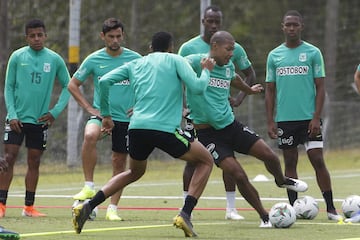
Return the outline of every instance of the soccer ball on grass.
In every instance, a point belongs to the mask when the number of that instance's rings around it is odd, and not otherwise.
[[[315,218],[318,215],[319,211],[319,207],[317,202],[313,197],[309,196],[305,196],[301,198],[299,198],[294,202],[293,206],[295,210],[296,214],[296,217],[299,219],[306,219],[311,220]]]
[[[350,218],[354,216],[360,209],[360,196],[356,195],[349,195],[342,203],[342,209],[343,213],[346,218]]]
[[[276,203],[270,210],[269,215],[269,219],[273,226],[277,228],[288,228],[295,223],[296,219],[296,213],[294,209],[290,204],[283,202],[279,203]]]
[[[95,207],[89,216],[89,220],[91,220],[91,221],[95,220],[96,217],[98,213],[98,209],[99,208]],[[80,204],[82,204],[85,202],[82,200],[75,200],[72,206],[72,209]]]

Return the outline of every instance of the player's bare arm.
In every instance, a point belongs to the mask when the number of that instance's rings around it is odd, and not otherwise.
[[[309,124],[309,129],[308,129],[310,137],[314,137],[318,134],[320,133],[320,123],[321,115],[325,99],[325,93],[324,78],[316,78],[314,79],[316,90],[315,107],[315,111],[312,119]]]
[[[231,82],[231,86],[236,88],[250,95],[251,94],[256,94],[262,92],[264,88],[263,88],[261,84],[254,84],[254,85],[250,87],[240,76],[241,75],[236,74],[235,79]]]
[[[265,97],[266,101],[265,102],[267,118],[267,123],[268,133],[269,137],[273,139],[277,139],[277,128],[273,118],[274,116],[275,97],[276,85],[274,82],[267,82],[266,84]]]
[[[90,114],[96,116],[100,116],[100,114],[98,110],[92,107],[92,106],[86,99],[80,90],[80,86],[82,85],[82,82],[75,78],[72,78],[69,83],[68,85],[68,89],[69,91],[80,106]]]
[[[252,66],[240,71],[245,75],[245,76],[243,80],[250,86],[254,84],[256,78],[256,74]],[[245,92],[241,91],[240,91],[236,96],[232,98],[232,106],[237,107],[241,104],[246,97],[247,95]]]

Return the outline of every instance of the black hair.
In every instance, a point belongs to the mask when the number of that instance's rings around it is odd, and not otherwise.
[[[168,50],[171,46],[173,42],[173,38],[171,33],[167,32],[158,32],[154,34],[152,38],[152,42],[151,45],[153,52],[167,52]]]
[[[115,18],[109,18],[105,20],[103,24],[102,31],[105,34],[110,31],[116,29],[121,28],[122,31],[124,31],[124,26],[120,20]]]
[[[210,10],[216,12],[221,12],[221,9],[216,5],[211,5],[207,7],[206,7],[204,11],[203,16],[205,16],[208,10],[209,11]]]
[[[285,19],[285,17],[290,16],[294,16],[299,17],[300,21],[303,22],[303,16],[296,10],[289,10],[284,14],[283,19]]]
[[[43,21],[38,19],[33,19],[29,21],[28,21],[25,26],[25,33],[27,36],[28,30],[28,29],[35,28],[43,28],[45,33],[46,31],[45,25]]]

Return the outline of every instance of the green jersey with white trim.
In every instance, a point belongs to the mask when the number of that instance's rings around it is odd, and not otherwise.
[[[178,54],[184,57],[193,54],[204,53],[208,53],[210,50],[210,45],[204,41],[201,37],[202,36],[197,36],[182,44],[182,45],[179,50]],[[251,63],[244,49],[240,44],[236,43],[235,44],[232,58],[231,59],[234,64],[241,70],[248,69],[251,65]]]
[[[99,79],[104,75],[112,70],[133,60],[141,57],[141,55],[134,51],[123,47],[120,55],[113,57],[106,52],[106,48],[100,49],[87,56],[77,71],[75,72],[74,77],[82,82],[86,81],[91,76],[94,84],[93,105],[94,108],[99,109],[100,105],[99,84]],[[134,100],[133,93],[130,88],[130,83],[127,78],[111,87],[109,101],[110,101],[111,115],[114,121],[129,122],[129,118],[126,112],[133,106]]]
[[[226,65],[220,66],[216,64],[214,68],[210,73],[210,79],[209,84],[203,95],[193,93],[191,89],[186,89],[187,103],[190,110],[190,116],[195,124],[209,124],[216,129],[223,129],[234,121],[234,115],[228,99],[230,92],[230,86],[231,82],[235,77],[235,68],[233,63],[230,60]],[[207,54],[193,54],[186,57],[195,72],[199,75],[201,72],[201,59],[208,56]]]
[[[196,74],[184,58],[176,54],[160,52],[154,52],[113,70],[102,77],[99,84],[101,93],[100,106],[101,116],[110,116],[108,97],[108,93],[110,86],[117,82],[128,79],[135,95],[135,103],[133,109],[133,114],[130,120],[129,129],[145,129],[162,131],[172,133],[180,126],[182,115],[182,105],[183,101],[182,84],[184,83],[187,88],[191,89],[194,93],[201,94],[204,92],[208,84],[210,74],[207,69],[203,70],[199,79]]]
[[[13,52],[9,59],[6,73],[4,93],[8,120],[17,119],[24,123],[39,124],[44,124],[38,122],[38,118],[49,112],[55,119],[63,111],[67,104],[70,96],[67,87],[70,77],[65,63],[61,56],[55,52],[47,48],[37,51],[33,50],[28,45]],[[50,110],[51,96],[56,78],[58,80],[62,88],[60,95],[56,104]]]
[[[322,55],[319,49],[307,42],[303,41],[297,48],[289,48],[282,44],[270,52],[267,59],[267,65],[266,82],[274,82],[276,85],[276,113],[275,120],[276,122],[285,121],[291,121],[308,120],[312,119],[315,111],[315,103],[316,91],[314,79],[325,77],[325,69]]]

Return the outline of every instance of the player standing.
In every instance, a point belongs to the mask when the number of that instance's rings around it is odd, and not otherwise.
[[[266,88],[266,103],[268,134],[272,139],[278,139],[278,147],[282,149],[285,165],[285,175],[293,178],[297,178],[298,148],[298,144],[304,144],[309,159],[315,171],[318,185],[321,191],[327,207],[327,215],[329,220],[339,220],[343,218],[337,214],[333,201],[333,195],[330,176],[325,163],[323,155],[323,140],[321,130],[321,115],[324,103],[325,95],[324,83],[325,77],[325,69],[322,54],[318,48],[301,39],[301,33],[304,28],[303,17],[298,11],[290,10],[283,16],[282,27],[285,37],[285,42],[270,52],[267,61]],[[287,192],[290,204],[292,205],[298,197],[297,193],[288,189]],[[276,108],[275,121],[274,114]]]
[[[9,189],[13,176],[13,171],[15,162],[24,139],[27,150],[27,164],[28,166],[25,178],[25,205],[22,212],[22,216],[35,217],[47,216],[34,208],[35,194],[38,182],[41,157],[46,148],[48,133],[48,129],[67,105],[70,95],[67,88],[70,77],[65,63],[61,56],[44,46],[47,37],[45,25],[41,20],[35,19],[29,21],[25,27],[25,36],[28,46],[23,47],[13,52],[9,59],[6,74],[4,94],[7,112],[4,135],[4,147],[5,159],[8,164],[8,171],[0,175],[0,218],[5,216],[7,198]],[[54,107],[50,109],[51,95],[54,87],[55,79],[57,79],[62,88],[60,95]]]
[[[99,111],[100,103],[99,79],[108,72],[133,60],[141,57],[141,55],[131,50],[121,46],[124,36],[124,27],[119,19],[109,18],[104,21],[100,37],[105,42],[105,47],[94,52],[87,57],[73,76],[69,84],[69,90],[78,103],[84,109],[91,115],[85,127],[83,144],[81,153],[83,170],[85,180],[85,184],[82,190],[72,198],[79,200],[91,199],[95,194],[94,183],[94,172],[97,160],[97,153],[96,146],[97,142],[101,137],[101,124],[102,118]],[[111,115],[114,121],[115,126],[112,132],[112,156],[113,176],[125,170],[128,150],[127,149],[127,132],[129,121],[128,111],[132,108],[134,99],[133,94],[131,90],[129,81],[126,79],[113,86],[110,90],[110,98]],[[107,209],[106,220],[123,220],[117,213],[117,206],[121,196],[122,191],[120,190],[111,197],[111,201]],[[80,90],[80,86],[90,77],[91,75],[94,85],[93,105],[88,102]],[[118,100],[121,95],[121,101]]]

